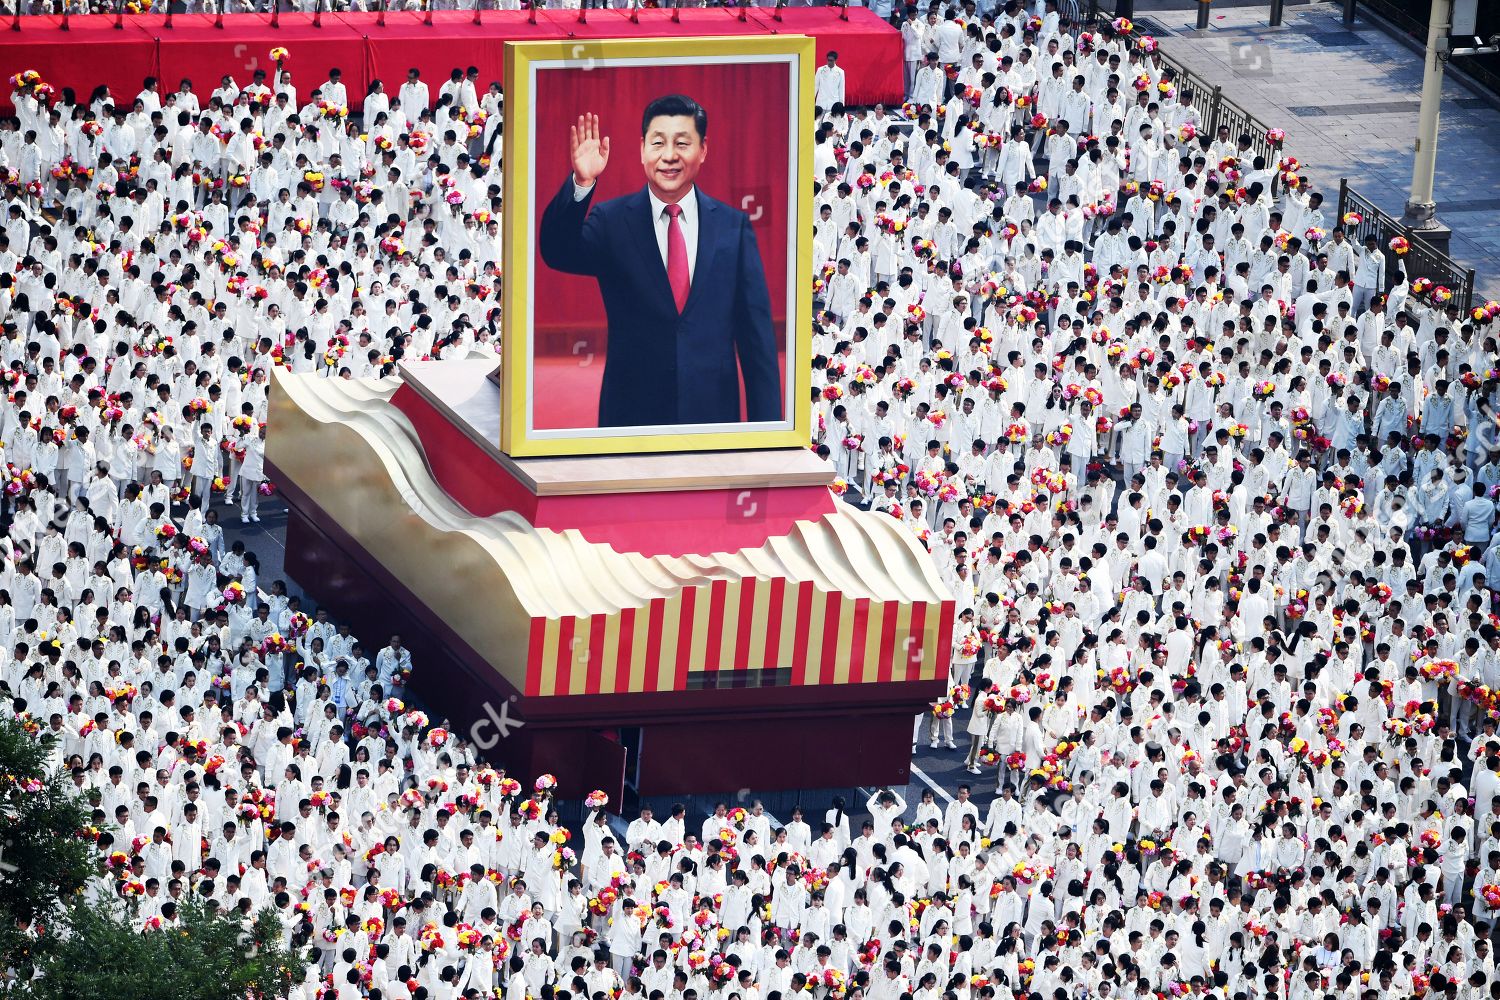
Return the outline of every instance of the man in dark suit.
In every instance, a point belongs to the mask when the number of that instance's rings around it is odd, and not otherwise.
[[[599,427],[740,422],[741,374],[748,422],[783,421],[780,369],[764,269],[748,215],[697,190],[694,182],[706,157],[707,113],[691,98],[673,95],[652,100],[642,116],[641,160],[647,182],[641,191],[590,207],[595,182],[607,165],[611,149],[595,114],[582,115],[570,129],[572,173],[542,215],[539,249],[544,263],[557,270],[597,278],[609,322],[607,353],[599,404]]]

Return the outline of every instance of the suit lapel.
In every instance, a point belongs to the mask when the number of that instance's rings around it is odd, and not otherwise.
[[[633,198],[626,216],[637,256],[644,270],[644,293],[666,303],[675,311],[675,304],[665,267],[656,238],[651,210],[651,200],[644,187]]]
[[[684,314],[700,296],[700,289],[704,289],[703,295],[710,294],[717,257],[728,237],[729,214],[714,200],[704,195],[700,188],[694,191],[699,217],[696,259],[688,299],[684,307]]]

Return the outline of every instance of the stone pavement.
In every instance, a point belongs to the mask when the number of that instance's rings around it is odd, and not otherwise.
[[[1268,1],[1247,5],[1215,2],[1209,30],[1195,30],[1196,4],[1179,0],[1141,0],[1136,21],[1160,39],[1162,50],[1199,76],[1224,88],[1224,96],[1287,135],[1286,150],[1301,161],[1334,210],[1341,176],[1392,217],[1401,217],[1410,185],[1423,67],[1422,58],[1361,13],[1352,30],[1343,27],[1339,3],[1288,3],[1281,28],[1268,28]],[[1451,257],[1476,271],[1477,296],[1500,299],[1500,113],[1449,75],[1445,76],[1435,191],[1439,218],[1453,229]]]

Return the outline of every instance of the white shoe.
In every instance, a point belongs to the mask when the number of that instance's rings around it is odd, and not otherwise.
[[[939,745],[937,741],[936,740],[929,742],[929,749],[937,749]]]
[[[254,515],[251,515],[251,520],[256,523],[259,523],[261,519],[259,518],[258,514]]]
[[[958,750],[956,743],[950,741],[944,744],[945,748],[949,750]]]
[[[243,524],[249,523],[249,518],[242,514],[239,521]]]
[[[981,772],[980,768],[974,765],[969,765],[966,769],[969,773],[974,774],[980,774]]]

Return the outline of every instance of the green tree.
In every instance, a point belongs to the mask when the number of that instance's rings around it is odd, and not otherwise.
[[[108,997],[112,1000],[238,1000],[283,997],[305,976],[306,956],[284,946],[281,921],[269,908],[247,925],[238,915],[213,912],[193,898],[182,907],[175,922],[145,931],[136,904],[115,897],[91,903],[82,891],[94,878],[109,878],[96,845],[98,831],[88,828],[93,809],[51,760],[56,739],[23,716],[0,719],[0,969],[14,969],[17,976],[8,989],[0,980],[0,995],[40,1000],[76,1000],[87,997]]]
[[[285,997],[294,984],[302,981],[306,967],[305,955],[283,946],[281,923],[273,911],[264,909],[248,928],[236,914],[211,911],[196,899],[191,899],[179,911],[177,921],[160,929],[141,930],[141,922],[128,905],[114,900],[96,904],[79,903],[68,913],[69,935],[48,949],[40,974],[26,989],[27,1000],[75,1000],[105,996],[112,1000],[238,1000]]]
[[[0,718],[0,962],[25,974],[54,939],[54,929],[67,908],[99,868],[94,832],[88,828],[92,810],[65,775],[52,764],[53,735],[38,732],[36,723],[25,717]]]

